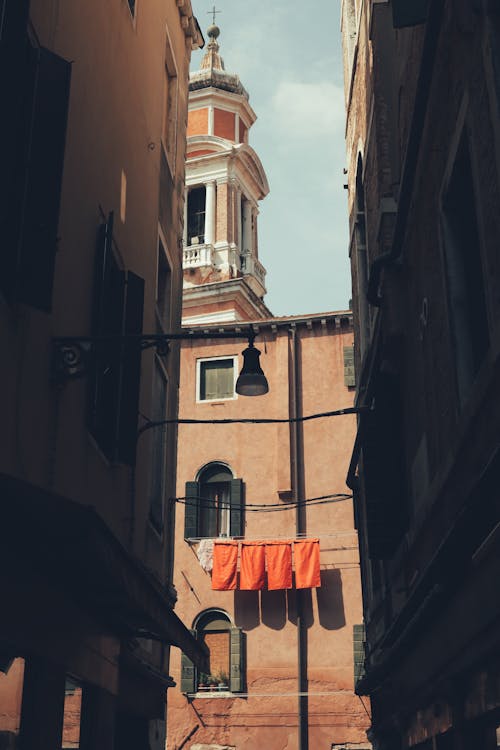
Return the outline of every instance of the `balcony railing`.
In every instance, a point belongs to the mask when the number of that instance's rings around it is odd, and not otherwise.
[[[183,249],[183,268],[189,268],[209,266],[213,265],[212,255],[213,249],[210,245],[192,245]]]

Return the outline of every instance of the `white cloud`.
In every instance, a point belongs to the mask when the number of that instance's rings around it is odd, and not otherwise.
[[[296,139],[323,136],[330,138],[341,135],[344,125],[344,96],[342,88],[328,81],[324,82],[305,83],[289,81],[281,81],[274,93],[272,99],[272,111],[275,122],[279,122],[279,129],[285,135]]]

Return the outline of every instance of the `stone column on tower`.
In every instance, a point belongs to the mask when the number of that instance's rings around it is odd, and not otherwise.
[[[216,205],[216,184],[214,180],[206,182],[206,194],[205,217],[205,244],[213,246],[215,242],[215,227]]]

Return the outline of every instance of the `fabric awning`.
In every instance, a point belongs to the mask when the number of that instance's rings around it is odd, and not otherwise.
[[[90,612],[106,630],[120,637],[139,637],[152,638],[178,647],[201,669],[205,669],[208,656],[208,649],[195,639],[174,612],[168,590],[134,557],[125,549],[93,508],[82,505],[38,487],[4,474],[0,474],[0,522],[3,533],[0,555],[7,555],[11,565],[15,565],[15,559],[32,560],[37,569],[46,573],[52,583]]]

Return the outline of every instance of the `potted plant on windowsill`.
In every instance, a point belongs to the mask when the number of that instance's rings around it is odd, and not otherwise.
[[[203,672],[199,674],[198,686],[198,690],[202,691],[207,689],[209,682],[209,678],[207,674]]]
[[[208,680],[209,686],[212,690],[218,687],[218,678],[214,675],[210,674],[212,675],[209,675]]]
[[[229,691],[229,678],[227,673],[222,670],[217,671],[218,687],[218,691]]]

